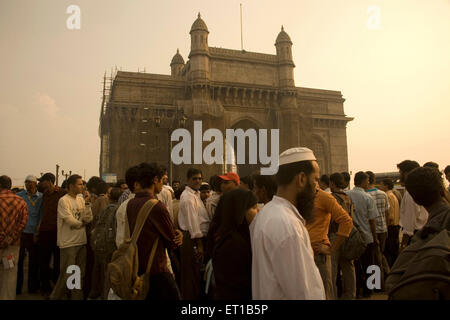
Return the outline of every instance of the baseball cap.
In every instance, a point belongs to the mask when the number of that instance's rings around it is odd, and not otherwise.
[[[36,182],[37,184],[37,178],[33,175],[28,175],[25,180],[25,181]]]
[[[46,173],[41,177],[37,180],[39,180],[39,182],[45,181],[49,181],[53,183],[55,183],[55,175],[49,172],[47,173]]]
[[[238,186],[240,184],[240,180],[238,175],[236,173],[232,172],[229,172],[224,175],[220,175],[219,178],[223,180],[230,181],[235,181]]]

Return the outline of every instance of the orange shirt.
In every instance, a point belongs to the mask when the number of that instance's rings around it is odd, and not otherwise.
[[[328,237],[329,226],[332,218],[339,226],[336,234],[345,237],[349,236],[353,226],[352,218],[350,216],[339,204],[335,198],[330,194],[319,189],[315,199],[314,212],[314,221],[311,223],[306,225],[310,237],[311,243],[324,243],[330,245]]]

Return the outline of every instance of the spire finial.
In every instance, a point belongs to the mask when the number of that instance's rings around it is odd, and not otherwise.
[[[199,11],[198,16],[198,18],[201,18],[201,15]]]
[[[179,48],[177,48],[177,54],[179,54]]]
[[[284,31],[284,28],[282,24],[281,29],[281,31]]]

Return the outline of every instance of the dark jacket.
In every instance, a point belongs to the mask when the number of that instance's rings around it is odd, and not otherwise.
[[[223,300],[228,299],[235,299],[252,300],[252,293],[251,289],[252,285],[251,279],[252,265],[252,256],[249,227],[246,222],[240,226],[238,230],[231,232],[218,242],[215,248],[213,256],[213,267],[216,286],[215,291],[215,299]]]

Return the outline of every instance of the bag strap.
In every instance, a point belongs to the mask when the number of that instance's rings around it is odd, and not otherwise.
[[[150,213],[154,206],[155,205],[157,204],[159,200],[155,199],[150,199],[143,205],[139,212],[137,216],[136,222],[131,239],[133,243],[136,243],[139,237],[143,227]],[[127,225],[128,223],[128,217],[127,219]],[[129,231],[129,226],[128,229]]]
[[[148,262],[146,270],[146,273],[149,273],[151,268],[156,251],[158,244],[159,240],[159,236],[158,236],[155,241],[153,245],[152,249]]]

